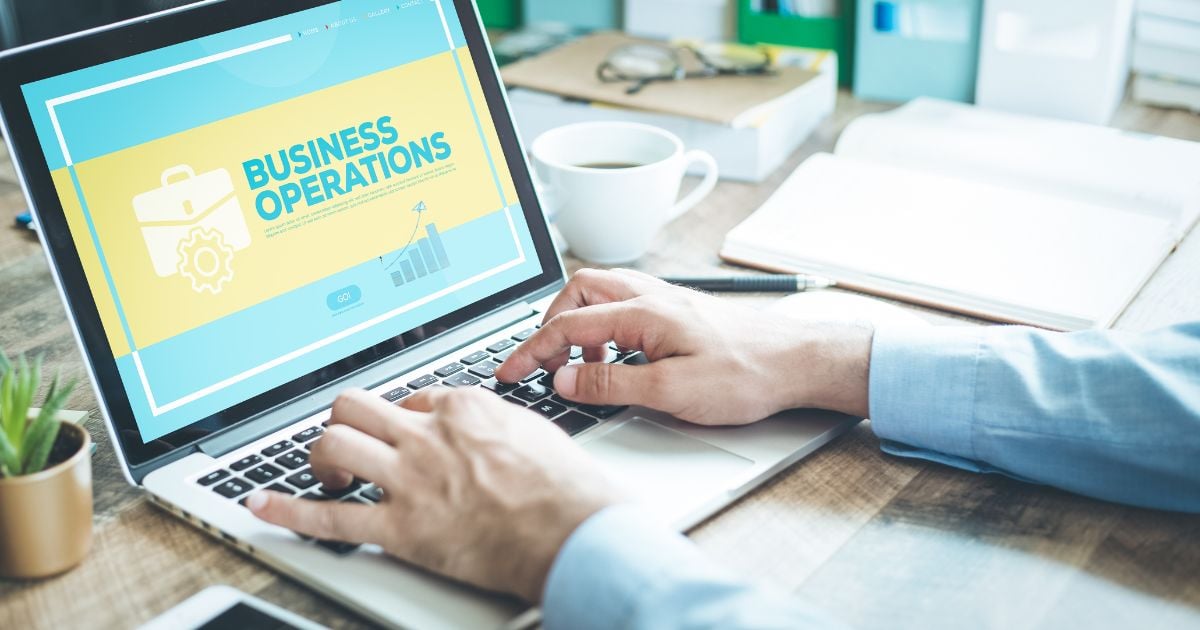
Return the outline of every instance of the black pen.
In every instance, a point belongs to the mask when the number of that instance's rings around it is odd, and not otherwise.
[[[835,286],[835,282],[826,278],[801,274],[799,275],[766,275],[699,278],[695,277],[666,277],[660,278],[669,283],[704,291],[719,292],[762,292],[795,293]]]

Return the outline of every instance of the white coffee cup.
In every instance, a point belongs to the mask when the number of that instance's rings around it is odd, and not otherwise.
[[[685,151],[682,141],[672,133],[650,125],[616,122],[595,122],[568,125],[547,131],[534,141],[531,152],[540,185],[541,198],[573,253],[580,258],[599,264],[615,264],[633,261],[645,254],[660,229],[689,210],[710,193],[717,183],[718,170],[715,158],[702,151]],[[704,179],[696,188],[680,201],[679,194],[685,173],[693,163],[702,163],[706,169]]]

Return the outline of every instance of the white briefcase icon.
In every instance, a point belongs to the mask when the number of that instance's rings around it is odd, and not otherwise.
[[[162,278],[182,273],[192,279],[194,288],[199,292],[198,275],[204,288],[216,293],[232,274],[232,253],[250,246],[250,234],[228,171],[220,168],[198,176],[190,166],[180,165],[168,169],[161,174],[161,187],[136,196],[132,201],[156,274]]]

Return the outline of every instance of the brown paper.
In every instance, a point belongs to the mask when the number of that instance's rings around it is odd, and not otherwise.
[[[502,69],[502,78],[508,86],[533,89],[575,99],[692,118],[733,126],[741,116],[784,96],[816,77],[817,73],[795,67],[780,67],[774,74],[761,76],[723,76],[651,83],[634,95],[625,94],[630,82],[606,83],[597,79],[597,69],[613,50],[624,45],[642,43],[661,43],[610,32],[603,32],[590,35],[545,53],[508,65]],[[684,51],[680,56],[686,64],[690,55]]]

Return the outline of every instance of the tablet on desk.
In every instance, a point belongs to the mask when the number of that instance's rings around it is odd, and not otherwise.
[[[182,628],[193,630],[318,630],[325,628],[284,609],[227,586],[212,586],[198,593],[142,627],[141,630],[176,630]]]

